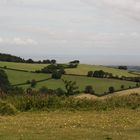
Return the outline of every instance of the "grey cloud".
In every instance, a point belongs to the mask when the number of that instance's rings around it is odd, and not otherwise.
[[[102,8],[100,7],[105,8],[106,6],[107,10],[110,9],[111,14],[113,11],[118,13],[121,17],[123,13],[124,16],[127,16],[135,20],[138,20],[139,22],[140,18],[140,1],[138,0],[81,0],[81,2],[83,2],[93,6],[96,6]]]
[[[28,38],[24,39],[19,37],[9,38],[4,38],[0,37],[0,44],[5,44],[18,45],[37,45],[38,43],[38,42],[30,38]]]

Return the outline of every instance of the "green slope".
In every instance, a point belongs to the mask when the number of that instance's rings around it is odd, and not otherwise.
[[[133,77],[137,75],[129,73],[129,71],[116,69],[117,68],[112,68],[103,66],[95,65],[90,65],[82,64],[80,65],[76,68],[70,69],[66,69],[66,73],[69,74],[76,74],[83,75],[87,75],[87,72],[90,71],[103,70],[103,71],[111,73],[115,76],[116,75],[120,76]]]
[[[2,67],[7,66],[5,67],[10,68],[22,70],[33,71],[42,69],[44,67],[48,65],[46,64],[32,64],[22,63],[8,62],[0,62],[0,66]]]
[[[77,85],[78,86],[80,91],[83,91],[87,85],[92,85],[96,93],[100,95],[105,93],[103,92],[108,92],[108,88],[111,86],[114,86],[116,90],[120,90],[121,89],[121,85],[124,85],[126,89],[127,88],[130,86],[134,87],[137,84],[133,82],[119,80],[109,79],[95,78],[91,78],[79,76],[63,76],[62,78],[66,80],[76,81]],[[51,89],[55,89],[60,88],[65,89],[62,80],[56,80],[50,79],[52,80],[45,81],[37,84],[36,89],[38,89],[42,87],[43,86],[47,87]],[[26,86],[22,86],[25,88],[29,87],[28,86],[28,85]]]
[[[115,75],[122,76],[131,77],[138,76],[132,73],[129,73],[129,71],[116,69],[114,68],[104,67],[106,66],[93,65],[81,64],[76,68],[66,69],[66,73],[69,74],[87,75],[88,71],[91,71],[102,70],[106,72],[112,73],[115,77]],[[0,62],[0,66],[2,67],[7,66],[7,68],[11,68],[23,70],[32,71],[39,70],[48,65],[46,64],[33,64],[21,63],[5,62]]]
[[[26,72],[22,72],[10,70],[5,70],[6,74],[7,73],[9,80],[13,85],[17,84],[24,83],[28,80],[33,80],[31,79],[39,80],[46,79],[51,77],[51,75],[47,74],[39,74]]]

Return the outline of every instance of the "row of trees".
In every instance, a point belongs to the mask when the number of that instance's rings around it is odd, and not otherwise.
[[[115,77],[112,73],[105,72],[102,70],[98,70],[100,71],[89,71],[87,75],[89,77],[103,78],[109,78],[121,80],[131,81],[136,82],[140,82],[140,77],[130,77],[122,76],[120,77],[116,75]]]
[[[13,62],[15,62],[20,63],[18,62],[23,63],[31,63],[46,64],[55,64],[58,62],[54,59],[50,60],[51,59],[47,59],[40,61],[42,60],[36,61],[32,59],[31,58],[26,60],[20,57],[9,54],[0,53],[0,61]],[[75,67],[81,62],[79,60],[75,60],[70,62],[69,61],[69,66],[74,67]]]
[[[92,77],[103,78],[112,78],[113,76],[113,74],[111,73],[105,72],[102,70],[98,70],[100,71],[89,71],[87,75],[88,77]]]
[[[118,69],[125,70],[129,69],[128,68],[127,66],[118,66]]]
[[[56,62],[56,60],[54,59],[51,60],[49,59],[44,60],[40,61],[42,60],[36,61],[35,61],[32,59],[28,59],[26,60],[20,57],[9,54],[6,54],[0,53],[0,61],[12,62],[23,63],[37,63],[42,64],[40,63],[47,64],[55,64]]]

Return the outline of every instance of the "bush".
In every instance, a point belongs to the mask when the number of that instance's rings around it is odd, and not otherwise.
[[[123,90],[125,86],[123,85],[121,85],[121,89]]]
[[[31,83],[31,87],[34,88],[35,87],[37,83],[36,80],[33,79],[30,83]]]
[[[55,79],[61,79],[62,75],[61,71],[57,71],[57,70],[52,73],[52,78]]]
[[[88,99],[78,99],[78,98],[62,96],[63,97],[53,96],[42,96],[38,95],[32,96],[8,96],[4,99],[9,102],[8,107],[9,108],[9,103],[11,108],[11,103],[12,104],[20,111],[41,110],[48,110],[52,111],[57,110],[74,110],[96,110],[100,111],[105,110],[103,111],[119,108],[140,109],[140,95],[135,93],[127,96],[117,96],[108,98],[101,100],[96,99],[92,100]],[[6,111],[4,110],[8,110],[7,108],[7,104],[8,103],[4,102],[4,106],[6,106],[1,112],[5,112],[0,114],[6,114],[6,112],[13,112],[11,111]],[[12,107],[12,108],[16,109],[13,106]],[[0,108],[1,110],[1,106]]]
[[[89,71],[87,75],[89,77],[93,77],[94,72],[93,71]]]
[[[0,100],[0,115],[12,115],[16,114],[17,111],[15,107],[12,105],[4,101]]]
[[[89,85],[85,87],[85,93],[95,94],[94,93],[96,92],[92,89],[94,88],[90,85]]]
[[[12,87],[9,91],[8,89],[7,95],[23,95],[24,93],[24,91],[22,87]]]
[[[63,80],[65,87],[66,92],[65,95],[68,96],[75,95],[79,93],[79,87],[77,86],[75,80],[74,82],[72,81]]]
[[[115,88],[112,86],[110,87],[109,88],[109,93],[114,93],[115,92]]]
[[[0,89],[5,92],[8,92],[6,91],[10,89],[8,88],[11,88],[11,85],[8,79],[8,77],[4,70],[0,70]]]

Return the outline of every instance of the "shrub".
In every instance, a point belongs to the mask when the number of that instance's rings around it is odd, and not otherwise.
[[[93,77],[94,72],[93,71],[89,71],[87,75],[89,77]]]
[[[0,100],[0,115],[12,115],[16,114],[17,111],[15,107],[9,103],[8,103],[4,101]]]
[[[8,79],[8,77],[4,70],[0,70],[0,89],[5,92],[7,92],[7,90],[11,87],[10,83]]]
[[[47,87],[44,86],[39,89],[39,93],[43,94],[47,94],[49,90]]]
[[[22,87],[12,87],[9,91],[8,89],[7,95],[23,95],[24,93],[24,91]]]
[[[54,71],[53,70],[52,77],[54,79],[61,79],[62,75],[61,71],[56,71],[58,70]]]
[[[121,89],[123,90],[124,89],[124,85],[121,85]]]
[[[136,83],[136,87],[139,87],[140,85],[139,83]]]
[[[90,85],[89,85],[85,87],[85,93],[95,94],[94,93],[96,92],[92,89],[94,88]]]
[[[110,87],[109,88],[109,93],[114,93],[115,92],[115,88],[112,86]]]
[[[31,83],[31,87],[34,88],[35,87],[37,83],[36,80],[33,79],[30,83]]]
[[[79,89],[78,91],[79,87],[75,84],[77,83],[72,81],[63,80],[65,87],[66,91],[65,95],[68,96],[74,95],[79,93]]]

